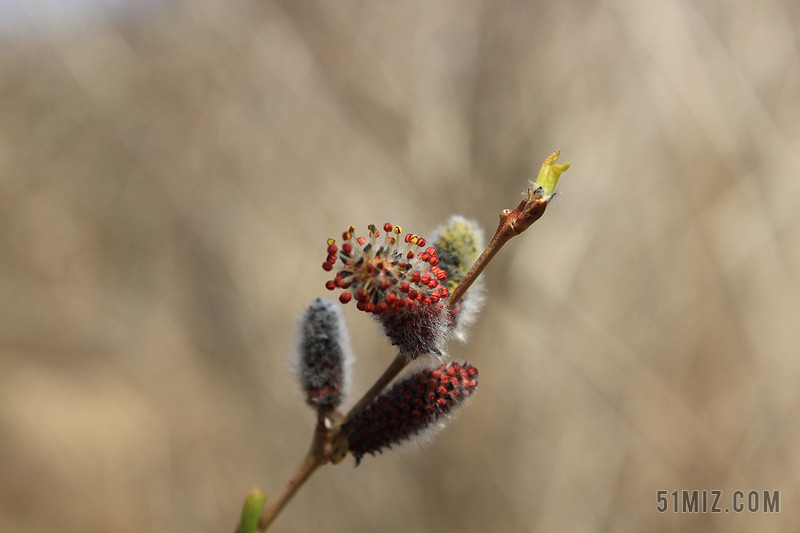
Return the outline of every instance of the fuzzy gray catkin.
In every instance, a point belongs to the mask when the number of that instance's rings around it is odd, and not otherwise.
[[[331,411],[340,405],[347,390],[352,356],[345,322],[341,309],[335,302],[316,298],[298,319],[298,333],[294,357],[294,365],[308,404],[318,411]]]

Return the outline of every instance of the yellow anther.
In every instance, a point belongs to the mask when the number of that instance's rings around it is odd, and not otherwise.
[[[402,232],[401,227],[396,225],[393,229],[393,232],[398,235]]]
[[[335,244],[335,240],[334,238],[330,238],[327,240],[327,244],[330,245]]]

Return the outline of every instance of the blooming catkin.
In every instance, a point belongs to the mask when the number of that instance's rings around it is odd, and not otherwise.
[[[340,308],[335,302],[316,298],[301,316],[298,322],[298,336],[295,357],[295,364],[300,382],[306,394],[306,402],[318,411],[328,411],[334,409],[341,403],[343,395],[349,382],[349,370],[352,357],[345,322]]]
[[[381,230],[370,224],[368,235],[356,237],[352,226],[343,232],[340,246],[333,237],[327,240],[327,257],[321,267],[327,272],[335,271],[334,278],[326,282],[328,290],[342,289],[338,299],[345,304],[355,299],[358,309],[375,315],[392,343],[413,359],[422,353],[442,354],[448,331],[448,314],[443,302],[449,293],[443,284],[448,274],[440,267],[436,249],[426,245],[425,239],[410,233],[403,235],[400,227],[385,223]]]
[[[399,382],[380,395],[369,405],[354,415],[342,428],[347,439],[349,451],[355,456],[357,465],[365,454],[373,454],[409,438],[435,423],[462,403],[477,388],[478,370],[468,363],[461,364],[452,362],[438,367],[425,369]]]
[[[462,280],[477,259],[484,246],[484,239],[482,229],[474,222],[466,219],[459,215],[453,215],[445,224],[434,231],[433,246],[436,250],[439,261],[439,267],[447,272],[445,286],[451,293]],[[468,291],[450,312],[450,320],[449,325],[452,332],[459,340],[465,341],[467,329],[476,319],[484,300],[483,291],[484,285],[482,277],[478,277]]]

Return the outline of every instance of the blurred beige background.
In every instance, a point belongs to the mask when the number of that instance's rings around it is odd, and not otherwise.
[[[5,21],[0,44],[0,530],[11,532],[232,532],[244,497],[254,485],[274,496],[306,452],[314,417],[285,368],[296,317],[313,297],[325,296],[324,241],[348,225],[391,222],[422,235],[455,212],[475,219],[491,234],[501,209],[514,206],[544,157],[557,147],[573,166],[560,183],[562,194],[530,232],[510,243],[487,270],[488,302],[468,344],[450,344],[451,356],[478,365],[482,382],[473,400],[430,446],[319,470],[274,525],[282,532],[795,531],[800,527],[800,275],[800,8],[793,1],[611,1],[255,2],[151,2],[141,9],[100,3],[84,17],[49,11],[43,2],[16,2],[22,22]],[[661,514],[655,511],[658,490],[721,490],[727,507],[735,490],[781,490],[781,514]],[[394,355],[365,314],[346,308],[356,353],[355,392],[364,391]]]

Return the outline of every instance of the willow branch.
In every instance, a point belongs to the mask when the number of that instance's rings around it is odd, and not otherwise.
[[[326,427],[324,417],[320,415],[312,440],[310,448],[305,458],[284,488],[264,511],[259,522],[258,530],[262,532],[266,530],[286,505],[314,472],[317,468],[330,461],[334,449],[330,445],[331,432]]]

